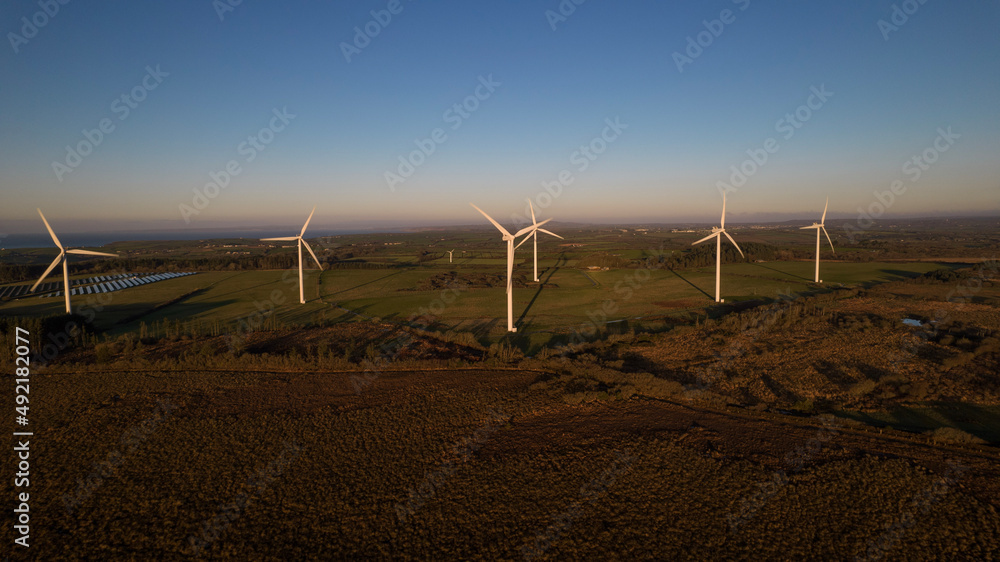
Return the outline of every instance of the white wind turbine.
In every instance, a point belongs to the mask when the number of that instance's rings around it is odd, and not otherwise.
[[[723,193],[723,207],[720,227],[712,227],[712,234],[692,244],[695,245],[708,240],[714,237],[717,241],[716,258],[716,271],[715,302],[724,302],[724,299],[720,299],[720,285],[721,263],[721,238],[724,234],[734,245],[743,257],[742,251],[731,236],[724,230],[725,220],[725,212],[726,202],[725,193]]]
[[[538,283],[537,252],[537,236],[538,232],[543,232],[563,240],[564,238],[556,234],[545,229],[537,228],[539,225],[535,217],[532,204],[530,198],[528,199],[531,214],[533,226],[537,227],[518,245],[518,247],[525,242],[529,238],[533,239],[534,251],[534,281]]]
[[[290,237],[283,237],[260,239],[263,241],[297,241],[298,249],[298,268],[300,296],[300,303],[303,304],[306,302],[304,296],[302,249],[303,244],[322,272],[323,267],[309,245],[304,239],[303,236],[315,211],[314,207],[298,236]]]
[[[453,250],[445,252],[448,253],[449,257],[449,263],[452,263],[453,256],[453,252],[456,250]]]
[[[41,217],[49,233],[57,247],[60,249],[60,253],[45,271],[39,279],[31,288],[29,292],[33,292],[37,287],[58,264],[61,260],[63,266],[64,288],[65,305],[67,315],[72,313],[70,296],[71,292],[68,268],[67,254],[89,255],[111,257],[118,257],[117,254],[99,252],[77,249],[66,249],[61,243],[45,218],[40,209],[36,209]]]
[[[826,236],[833,252],[835,252],[832,242],[825,228],[825,217],[827,212],[829,199],[827,199],[821,219],[819,223],[815,223],[811,226],[804,227],[800,227],[800,229],[816,229],[817,233],[816,242],[815,282],[822,283],[822,281],[819,277],[820,251],[821,242],[820,237],[820,231],[822,231]]]
[[[506,286],[507,300],[508,332],[517,332],[513,324],[512,299],[512,278],[515,248],[514,243],[516,237],[533,231],[542,225],[550,221],[551,219],[546,220],[521,229],[515,234],[511,234],[496,221],[475,205],[471,203],[469,204],[478,211],[490,221],[502,234],[502,239],[507,242],[507,282]]]

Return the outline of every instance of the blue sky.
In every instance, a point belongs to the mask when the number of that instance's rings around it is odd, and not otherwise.
[[[888,216],[1000,212],[1000,5],[995,2],[766,2],[755,0],[696,2],[614,2],[587,0],[559,19],[559,1],[466,2],[417,0],[244,2],[220,13],[227,0],[180,1],[168,3],[69,2],[48,18],[38,2],[0,1],[0,28],[7,39],[0,48],[0,185],[3,191],[0,232],[34,232],[41,228],[34,207],[70,229],[235,227],[298,223],[317,204],[316,225],[331,227],[481,223],[470,200],[503,221],[522,211],[528,197],[543,207],[541,214],[565,221],[624,222],[716,220],[721,182],[727,182],[731,220],[814,219],[829,195],[832,217],[855,217],[898,179],[905,188],[889,205]],[[197,195],[232,162],[239,167],[226,186],[197,206]],[[84,130],[99,129],[104,119],[110,130],[78,163],[65,147],[88,147]],[[934,162],[915,179],[903,164],[930,149]],[[744,163],[772,137],[778,145],[762,166]],[[797,111],[809,118],[788,138],[778,122]],[[680,71],[673,53],[683,53],[701,32],[702,46]],[[400,157],[419,163],[403,181],[387,181],[386,172],[399,173]],[[892,23],[893,5],[913,11],[894,29],[880,29],[879,20]],[[565,172],[572,181],[551,197],[542,186]],[[733,165],[754,171],[738,188],[730,180]],[[583,166],[579,149],[589,145],[604,151]],[[242,144],[273,124],[282,129],[262,133],[270,143]],[[398,12],[383,26],[372,15],[392,7]],[[133,92],[144,98],[127,109],[120,96]],[[464,102],[475,109],[459,119],[453,107]],[[418,139],[434,153],[412,157]],[[821,103],[810,94],[820,87],[833,94]],[[618,132],[606,131],[608,120],[627,126]],[[366,26],[378,35],[354,40]],[[343,45],[355,44],[348,62]],[[937,139],[950,126],[950,142]]]

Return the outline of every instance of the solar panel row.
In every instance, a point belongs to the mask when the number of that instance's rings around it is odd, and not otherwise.
[[[98,276],[71,281],[71,295],[77,295],[107,293],[156,282],[196,274],[196,272],[172,272],[168,273],[146,274],[121,274]],[[30,292],[31,285],[15,285],[0,287],[0,298],[17,298],[36,295],[40,298],[63,296],[62,283],[58,282],[46,282],[38,286],[34,292]]]

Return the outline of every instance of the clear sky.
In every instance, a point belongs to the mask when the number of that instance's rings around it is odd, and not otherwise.
[[[744,0],[679,2],[403,0],[327,1],[180,0],[169,2],[2,2],[0,15],[5,41],[0,48],[0,232],[39,232],[36,206],[51,220],[72,229],[165,228],[300,224],[313,205],[319,206],[314,224],[330,227],[480,223],[470,200],[506,223],[531,198],[556,220],[598,222],[717,220],[721,182],[728,183],[730,220],[816,219],[828,195],[832,217],[854,217],[898,181],[890,216],[1000,212],[1000,2],[938,0],[817,2]],[[232,165],[228,186],[195,197]],[[731,181],[733,165],[753,172],[740,186]],[[750,150],[767,163],[745,165]],[[916,155],[934,160],[903,166]],[[552,187],[564,169],[565,187]]]

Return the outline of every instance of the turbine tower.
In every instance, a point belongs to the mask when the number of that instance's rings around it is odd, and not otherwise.
[[[297,241],[298,253],[298,266],[300,297],[300,304],[305,304],[304,292],[303,269],[302,249],[304,245],[322,272],[323,267],[309,245],[304,239],[303,236],[315,211],[314,207],[298,236],[290,237],[284,237],[261,239],[263,241]]]
[[[724,230],[726,201],[725,193],[723,193],[723,207],[720,226],[712,228],[712,234],[704,238],[693,243],[692,245],[696,245],[715,237],[717,242],[716,255],[716,272],[715,295],[715,302],[724,302],[724,299],[720,299],[720,285],[721,263],[721,238],[723,234],[729,239],[740,253],[743,256],[742,250],[731,236]]]
[[[537,228],[539,225],[535,217],[532,204],[530,198],[528,200],[533,224],[536,228],[518,245],[518,247],[522,244],[529,238],[533,238],[534,252],[534,281],[539,282],[538,274],[537,259],[537,232],[543,232],[563,240],[564,238],[545,229]]]
[[[515,248],[514,243],[516,237],[533,231],[550,220],[550,219],[531,225],[520,230],[515,234],[511,234],[496,221],[475,205],[471,203],[469,204],[478,211],[490,221],[502,234],[502,238],[507,244],[507,282],[506,286],[507,300],[507,308],[508,332],[517,332],[513,324],[512,299],[512,278]]]
[[[827,212],[829,199],[827,199],[821,219],[819,223],[815,223],[811,226],[804,227],[800,227],[800,229],[816,229],[817,233],[816,238],[816,252],[815,275],[814,279],[816,283],[823,283],[819,276],[820,252],[821,241],[820,238],[820,230],[826,236],[833,252],[835,252],[832,242],[825,228],[825,217]]]
[[[445,252],[448,253],[449,257],[449,263],[452,263],[453,256],[453,252],[456,250],[453,250]]]
[[[118,257],[117,254],[106,253],[77,249],[66,249],[61,243],[45,218],[40,209],[36,209],[41,217],[49,233],[57,247],[60,249],[60,253],[31,288],[29,292],[33,292],[37,287],[58,264],[62,261],[64,282],[64,293],[66,313],[71,315],[72,311],[70,297],[71,292],[68,268],[67,254],[88,255],[111,257]]]

